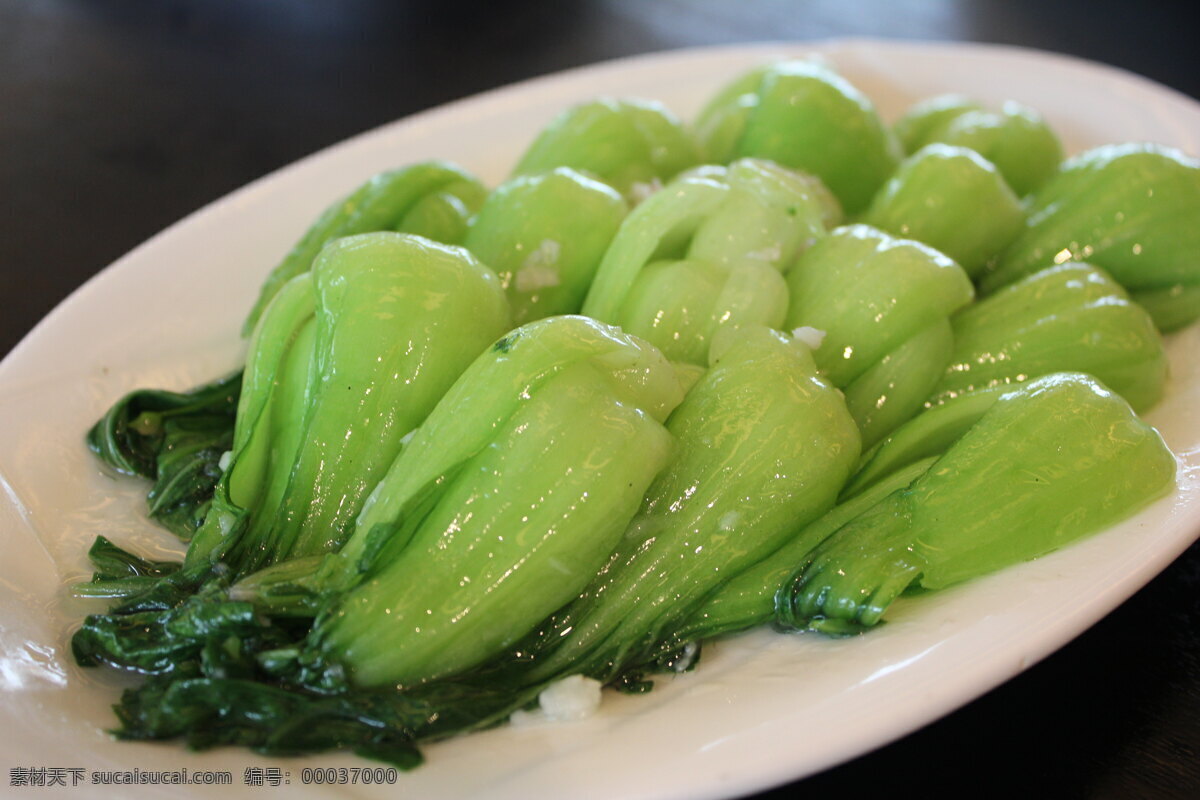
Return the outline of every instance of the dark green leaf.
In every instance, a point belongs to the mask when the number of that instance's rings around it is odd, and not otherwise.
[[[221,474],[219,463],[223,453],[231,448],[237,404],[241,388],[241,372],[183,394],[156,390],[138,390],[123,397],[89,430],[87,445],[103,460],[119,471],[152,479],[155,483],[148,496],[150,517],[183,538],[189,538],[204,519],[215,485]]]

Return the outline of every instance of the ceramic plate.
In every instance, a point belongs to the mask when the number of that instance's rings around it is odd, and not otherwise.
[[[720,84],[745,69],[779,56],[823,55],[874,100],[890,120],[916,99],[953,89],[994,105],[1011,97],[1042,110],[1073,151],[1116,140],[1156,140],[1200,154],[1200,104],[1123,71],[1058,56],[1010,48],[847,41],[814,46],[776,45],[682,51],[607,63],[512,86],[412,117],[345,142],[249,185],[173,226],[105,270],[58,307],[0,364],[0,738],[7,765],[77,768],[85,780],[104,770],[228,770],[229,788],[122,786],[123,797],[263,795],[246,781],[248,768],[278,768],[294,797],[323,797],[334,788],[303,781],[303,768],[365,766],[350,755],[274,761],[233,749],[191,754],[176,744],[117,743],[105,734],[121,678],[73,666],[68,636],[91,606],[68,598],[65,585],[88,574],[84,551],[97,533],[159,558],[179,551],[171,538],[144,520],[141,486],[103,471],[82,446],[83,432],[117,397],[135,386],[186,388],[233,369],[241,359],[240,322],[268,270],[324,206],[378,170],[432,157],[453,159],[495,184],[535,134],[559,109],[598,94],[653,96],[688,119]],[[428,763],[393,787],[345,786],[338,793],[436,798],[514,798],[545,797],[699,798],[740,795],[812,773],[892,740],[968,702],[1066,643],[1150,580],[1200,534],[1200,329],[1194,326],[1170,341],[1173,375],[1167,399],[1150,415],[1182,462],[1177,491],[1131,521],[1050,556],[947,591],[896,603],[887,626],[848,641],[757,632],[710,646],[698,672],[665,680],[647,697],[608,696],[597,716],[578,723],[500,729],[428,747]]]

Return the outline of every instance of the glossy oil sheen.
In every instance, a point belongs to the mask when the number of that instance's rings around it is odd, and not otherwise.
[[[853,497],[887,476],[925,458],[940,456],[967,430],[976,423],[1002,393],[1010,390],[1008,386],[999,386],[955,396],[923,410],[865,452],[854,474],[843,488],[840,498],[844,500]]]
[[[935,459],[931,457],[916,461],[888,475],[865,491],[839,503],[815,521],[803,526],[776,551],[746,569],[706,598],[675,636],[681,642],[701,639],[746,629],[767,623],[775,613],[777,595],[788,579],[803,565],[813,549],[838,530],[897,490],[905,488],[926,471]]]
[[[1067,263],[1040,271],[961,311],[953,320],[955,339],[954,354],[932,397],[935,402],[966,392],[1017,383],[1055,371],[1083,371],[1095,376],[1123,397],[1139,412],[1152,407],[1163,395],[1167,364],[1162,339],[1146,311],[1129,299],[1125,291],[1104,272],[1088,264]]]
[[[314,636],[324,651],[347,666],[359,685],[410,684],[463,670],[500,651],[581,590],[608,556],[648,486],[673,449],[661,424],[682,396],[672,368],[655,349],[611,327],[580,317],[553,317],[517,329],[480,356],[442,400],[376,488],[352,538],[326,571],[332,585],[350,590],[318,624]]]
[[[662,426],[636,408],[618,402],[593,366],[584,364],[563,371],[544,384],[497,432],[489,445],[466,462],[442,490],[434,508],[425,517],[402,552],[341,599],[334,617],[322,623],[322,646],[351,668],[351,678],[360,686],[411,685],[464,671],[499,653],[583,589],[610,554],[647,487],[671,453],[671,439]]]
[[[844,387],[913,335],[971,301],[974,293],[969,278],[950,258],[920,243],[896,238],[865,225],[853,225],[837,229],[804,254],[788,276],[791,303],[785,324],[789,330],[806,325],[825,332],[825,339],[815,353],[818,365],[834,385]]]
[[[982,288],[990,292],[1044,267],[1069,261],[1084,261],[1104,268],[1116,281],[1130,291],[1169,290],[1200,285],[1200,272],[1195,255],[1200,248],[1200,227],[1194,223],[1200,216],[1200,162],[1172,148],[1150,144],[1126,144],[1097,147],[1064,162],[1061,171],[1033,196],[1026,228],[990,273],[983,277]],[[1190,315],[1179,310],[1165,327],[1175,329],[1200,316],[1200,306],[1195,306]]]
[[[848,409],[858,425],[862,436],[864,449],[869,448],[912,416],[922,405],[941,377],[953,354],[954,338],[950,322],[942,317],[910,337],[848,384],[843,390]]]
[[[567,109],[554,118],[527,149],[514,170],[514,175],[532,175],[565,166],[593,175],[628,197],[633,198],[646,188],[668,180],[681,171],[696,164],[698,159],[691,140],[676,117],[663,105],[655,101],[626,98],[599,98]]]
[[[1025,215],[1019,200],[992,163],[970,149],[932,143],[908,157],[876,195],[859,221],[879,228],[899,237],[921,241],[953,259],[974,279],[989,261],[999,255],[1022,230]]]
[[[629,209],[617,191],[572,169],[561,167],[542,174],[516,177],[499,186],[487,199],[472,220],[463,245],[498,275],[509,299],[515,326],[548,316],[577,313],[602,257]]]
[[[937,143],[970,148],[996,166],[1016,195],[1023,196],[1035,190],[1053,175],[1063,158],[1063,148],[1056,134],[1037,110],[1010,100],[1004,102],[998,112],[962,105],[952,114],[948,106],[935,120],[927,118],[930,123],[922,144]]]
[[[1176,462],[1157,432],[1140,420],[1123,400],[1086,375],[1058,372],[1004,395],[908,490],[896,492],[826,541],[803,572],[783,613],[786,620],[826,619],[864,625],[874,625],[901,591],[915,582],[927,589],[942,588],[1046,553],[1124,518],[1166,492],[1174,483]]]
[[[707,593],[776,549],[795,528],[828,510],[859,453],[859,435],[837,392],[818,376],[807,348],[765,328],[751,327],[731,332],[715,353],[709,370],[690,391],[667,425],[678,444],[676,454],[650,489],[612,561],[580,599],[567,608],[556,624],[563,641],[534,671],[541,678],[582,669],[587,674],[608,675],[626,659],[640,653],[681,623]]]
[[[265,317],[267,330],[254,341],[269,353],[251,355],[252,373],[265,356],[304,364],[302,380],[281,383],[273,392],[270,414],[248,420],[250,426],[266,426],[246,436],[276,435],[258,445],[273,457],[269,467],[253,470],[267,488],[254,491],[241,476],[240,456],[236,453],[230,478],[237,477],[233,497],[251,499],[259,495],[272,501],[247,510],[254,520],[249,536],[236,545],[247,566],[258,567],[286,559],[329,552],[344,542],[367,496],[399,452],[402,438],[425,418],[442,394],[475,356],[508,327],[508,309],[497,277],[465,251],[406,234],[376,233],[338,239],[323,251],[312,271],[313,321],[309,336],[290,341],[298,333],[285,327],[275,331],[272,313]],[[295,345],[309,345],[311,364]],[[280,340],[291,345],[291,355],[279,352]],[[246,409],[258,404],[256,389]]]
[[[656,349],[616,328],[586,317],[564,316],[535,321],[509,333],[481,354],[449,389],[414,435],[365,503],[352,537],[332,560],[347,582],[352,582],[360,570],[359,561],[376,526],[392,529],[411,506],[444,487],[445,477],[489,445],[495,433],[540,386],[560,372],[586,361],[603,368],[611,391],[661,423],[681,401],[683,393],[674,370]]]
[[[836,217],[836,205],[816,180],[757,159],[743,159],[727,167],[706,167],[687,173],[642,203],[630,214],[605,256],[583,307],[584,313],[614,323],[654,344],[675,362],[704,366],[711,343],[720,329],[755,324],[780,327],[787,309],[787,287],[780,273],[791,267],[797,256],[825,234],[825,220]]]
[[[900,162],[900,149],[890,130],[881,121],[871,101],[855,87],[828,68],[810,62],[788,61],[741,76],[719,93],[699,117],[698,127],[704,136],[701,147],[713,159],[722,163],[741,156],[764,159],[817,175],[837,197],[848,215],[859,213]]]
[[[911,155],[932,142],[932,133],[951,120],[969,111],[981,110],[979,103],[964,95],[951,93],[926,98],[911,105],[893,126],[893,130],[905,153]]]
[[[442,161],[427,161],[380,173],[371,178],[347,197],[332,204],[320,215],[267,278],[260,291],[259,299],[249,315],[244,327],[249,332],[272,297],[288,280],[311,269],[314,261],[324,246],[335,238],[377,231],[395,231],[419,235],[449,244],[457,244],[465,234],[467,219],[478,209],[487,191],[477,178],[454,164]]]

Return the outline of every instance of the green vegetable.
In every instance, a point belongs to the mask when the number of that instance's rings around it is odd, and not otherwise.
[[[650,100],[599,98],[566,110],[550,122],[520,159],[513,175],[532,175],[563,167],[569,167],[592,175],[635,201],[657,184],[670,179],[683,170],[696,164],[698,160],[692,141],[674,115],[659,103]]]
[[[183,737],[190,748],[200,750],[226,745],[245,747],[268,756],[294,756],[318,751],[348,749],[362,757],[387,762],[406,770],[419,766],[423,759],[415,743],[495,725],[517,709],[536,699],[536,691],[516,690],[505,684],[486,681],[441,681],[403,693],[391,687],[369,690],[341,687],[335,692],[314,692],[278,678],[262,665],[286,656],[293,648],[285,645],[273,651],[256,651],[255,646],[266,641],[262,636],[242,638],[232,632],[232,619],[228,636],[214,635],[196,656],[177,663],[174,671],[150,677],[140,688],[125,693],[115,709],[122,727],[113,733],[121,740],[159,740]]]
[[[100,458],[121,472],[149,478],[154,481],[147,498],[150,518],[185,540],[191,538],[207,514],[215,485],[221,474],[219,461],[232,444],[235,412],[241,388],[241,373],[181,394],[160,390],[140,390],[129,393],[110,408],[88,433],[87,445]]]
[[[1123,144],[1096,148],[1071,159],[1032,197],[1027,227],[983,280],[980,287],[990,292],[1050,265],[1081,260],[1103,268],[1137,300],[1144,296],[1161,329],[1173,330],[1200,318],[1200,303],[1195,302],[1200,290],[1200,267],[1195,256],[1200,247],[1200,227],[1194,223],[1200,216],[1200,162],[1172,149],[1150,144]]]
[[[465,237],[468,219],[481,206],[487,190],[476,178],[457,166],[444,161],[429,161],[376,175],[346,197],[326,209],[269,275],[261,290],[259,298],[245,322],[243,333],[249,334],[273,297],[287,281],[308,271],[323,247],[335,238],[378,231],[393,231],[420,235],[447,244],[457,244]]]
[[[98,536],[89,551],[88,556],[96,570],[90,583],[78,583],[71,588],[75,596],[97,598],[122,597],[139,592],[155,584],[159,579],[178,572],[180,566],[179,562],[151,561],[126,552],[102,536]]]
[[[1012,101],[1005,102],[998,113],[987,111],[958,96],[951,95],[919,103],[897,124],[896,129],[910,154],[930,143],[939,143],[972,149],[995,165],[1018,196],[1023,196],[1041,186],[1055,171],[1063,158],[1063,149],[1058,137],[1036,110]]]
[[[1132,144],[1094,151],[1070,162],[1021,207],[1016,198],[1054,172],[1062,150],[1037,114],[1011,103],[995,115],[962,98],[937,98],[916,107],[890,132],[858,90],[824,67],[797,61],[751,71],[720,91],[695,127],[707,167],[677,121],[655,103],[603,99],[568,110],[539,136],[508,181],[490,195],[462,169],[434,161],[383,174],[326,211],[269,278],[248,325],[254,327],[242,375],[189,393],[143,392],[128,395],[89,434],[89,445],[118,470],[154,478],[151,515],[192,541],[183,564],[141,558],[100,537],[89,553],[96,574],[74,594],[116,601],[106,613],[89,615],[70,641],[76,661],[148,675],[116,705],[121,739],[183,738],[196,749],[232,743],[277,756],[339,747],[408,768],[420,763],[419,743],[500,723],[563,677],[586,675],[631,692],[647,689],[652,671],[690,669],[702,639],[776,620],[783,626],[843,635],[877,624],[894,598],[910,587],[937,589],[1043,553],[1124,518],[1171,487],[1176,463],[1156,433],[1132,413],[1160,399],[1167,367],[1160,337],[1133,294],[1165,329],[1200,316],[1191,220],[1200,206],[1196,163],[1164,148]],[[978,303],[966,268],[994,293]],[[1128,293],[1099,268],[1069,261],[1079,255],[1110,269]],[[845,209],[861,223],[835,230]]]
[[[832,534],[895,491],[906,487],[927,471],[935,459],[931,457],[914,462],[894,472],[862,493],[840,503],[815,521],[803,527],[775,552],[740,573],[707,597],[703,603],[660,650],[670,654],[688,643],[752,628],[769,622],[775,614],[776,594],[813,549]]]
[[[672,368],[657,351],[611,327],[580,317],[558,317],[524,325],[478,359],[451,389],[375,489],[355,532],[327,575],[328,586],[346,589],[318,619],[312,639],[326,657],[344,665],[356,686],[412,685],[466,670],[498,654],[581,591],[612,552],[648,485],[671,455],[671,439],[660,423],[682,396]]]
[[[1001,394],[1012,390],[1008,385],[998,385],[946,398],[941,402],[924,409],[864,453],[854,474],[844,487],[840,499],[851,498],[878,482],[922,460],[941,455],[982,417]]]
[[[1200,283],[1189,285],[1178,283],[1166,288],[1138,290],[1132,292],[1132,298],[1148,312],[1158,328],[1164,332],[1172,332],[1188,325],[1200,316]]]
[[[714,335],[722,328],[748,324],[781,325],[786,308],[787,290],[780,272],[789,268],[799,253],[823,235],[834,205],[826,190],[814,179],[756,159],[744,159],[726,167],[707,167],[685,174],[637,207],[624,222],[602,262],[582,309],[584,314],[613,323],[655,345],[674,361],[703,366]]]
[[[971,111],[983,110],[981,104],[963,95],[945,94],[924,99],[914,104],[893,126],[893,130],[905,153],[909,155],[913,154],[927,145],[936,141],[933,137],[935,131],[940,129],[955,118]]]
[[[1023,230],[1024,212],[1017,197],[991,162],[969,149],[932,143],[909,157],[876,195],[860,221],[898,236],[923,242],[951,257],[973,278]]]
[[[943,374],[945,367],[951,360],[954,349],[954,337],[949,321],[942,318],[920,329],[843,388],[847,408],[859,426],[865,448],[871,446],[914,414],[922,406],[922,398]]]
[[[188,553],[188,564],[219,558],[240,574],[291,558],[323,553],[337,548],[346,538],[365,499],[399,452],[404,436],[421,422],[466,365],[508,326],[508,309],[497,277],[464,251],[405,234],[377,233],[337,239],[323,250],[311,272],[286,285],[264,315],[252,338],[230,465],[218,489],[214,507]]]
[[[471,223],[463,245],[499,275],[513,311],[513,322],[518,325],[544,317],[578,312],[599,263],[626,214],[629,207],[613,189],[566,167],[533,176],[517,177],[501,185],[488,197]]]
[[[849,632],[876,624],[896,597],[911,585],[934,590],[1038,556],[1122,520],[1172,488],[1176,461],[1155,430],[1139,420],[1123,400],[1086,375],[1060,373],[1036,380],[998,398],[986,414],[908,489],[899,490],[839,530],[815,550],[780,597],[779,622],[790,627]]]
[[[1162,341],[1144,312],[1103,272],[1085,264],[1067,264],[1050,268],[958,312],[954,317],[953,354],[925,409],[866,452],[859,470],[842,491],[845,499],[899,468],[929,456],[940,455],[988,410],[997,397],[1015,384],[1053,372],[1082,369],[1102,379],[1137,409],[1151,408],[1163,394],[1167,364]],[[846,398],[853,411],[852,394]]]
[[[731,331],[714,349],[710,368],[667,422],[678,443],[677,453],[646,494],[641,510],[631,523],[614,557],[580,598],[557,615],[549,631],[538,638],[550,644],[534,659],[530,674],[537,681],[579,672],[606,680],[652,656],[713,590],[778,548],[797,528],[827,512],[859,454],[858,432],[837,392],[819,377],[807,347],[759,326]]]
[[[818,366],[834,386],[845,388],[848,404],[862,430],[864,443],[869,446],[916,412],[931,391],[950,356],[952,343],[946,318],[973,298],[973,286],[963,270],[945,255],[914,241],[897,239],[867,225],[841,227],[806,251],[786,278],[791,300],[786,320],[787,330],[808,327],[825,333],[815,356]]]
[[[811,62],[791,61],[752,71],[731,83],[711,100],[696,121],[696,134],[705,160],[723,164],[742,156],[765,159],[818,176],[839,200],[846,213],[852,215],[863,210],[900,161],[901,151],[890,130],[883,124],[869,99],[843,78],[827,68]]]
[[[486,670],[459,681],[443,680],[401,693],[392,687],[368,691],[351,687],[337,670],[314,671],[312,653],[301,653],[307,627],[286,616],[264,615],[262,606],[232,596],[236,589],[219,570],[198,576],[171,564],[144,561],[100,539],[89,554],[102,579],[88,588],[125,582],[154,581],[154,597],[125,602],[106,615],[90,615],[72,639],[72,650],[80,666],[108,665],[150,676],[140,685],[125,691],[115,709],[121,727],[112,733],[125,740],[154,740],[184,737],[193,750],[233,744],[271,755],[292,755],[322,750],[349,748],[361,756],[386,761],[406,770],[421,764],[415,742],[493,725],[536,697],[537,689],[520,688]]]
[[[1148,314],[1102,271],[1086,264],[1066,263],[1034,274],[959,312],[954,318],[954,355],[932,394],[935,401],[988,387],[1017,383],[1052,372],[1083,371],[1097,377],[1139,411],[1151,408],[1162,396],[1168,367],[1162,340]]]
[[[746,158],[732,162],[726,167],[709,166],[693,170],[691,174],[726,183],[731,189],[721,206],[701,222],[692,234],[685,253],[688,258],[707,261],[729,269],[747,261],[763,261],[784,272],[789,270],[799,255],[841,221],[842,211],[837,200],[820,180],[808,174],[785,168],[762,159]]]

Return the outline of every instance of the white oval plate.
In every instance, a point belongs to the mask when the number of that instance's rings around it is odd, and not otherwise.
[[[10,766],[80,767],[84,780],[100,770],[229,770],[232,788],[182,787],[174,796],[263,790],[245,785],[247,767],[278,767],[293,796],[324,797],[332,787],[301,784],[303,766],[370,766],[345,754],[276,761],[233,749],[191,754],[176,744],[117,743],[105,735],[120,679],[73,666],[68,635],[92,606],[67,598],[64,585],[88,574],[84,553],[96,533],[160,556],[179,551],[169,536],[144,521],[140,485],[102,472],[81,444],[84,431],[119,395],[136,386],[188,388],[236,366],[243,347],[236,332],[264,274],[324,206],[378,170],[430,157],[450,158],[496,184],[542,125],[561,108],[598,94],[658,97],[687,119],[717,87],[746,68],[779,56],[823,55],[874,99],[888,120],[916,99],[945,91],[965,92],[991,104],[1014,98],[1042,110],[1073,151],[1111,141],[1146,139],[1200,153],[1200,105],[1168,89],[1115,69],[1053,55],[1007,48],[844,40],[815,46],[771,45],[683,51],[602,64],[505,88],[402,120],[305,159],[222,199],[148,241],[81,288],[44,320],[0,366],[0,740]],[[647,697],[607,696],[600,713],[584,722],[493,730],[427,748],[428,763],[391,787],[343,787],[341,793],[435,798],[621,797],[626,798],[720,797],[747,793],[821,770],[901,736],[973,699],[1063,645],[1149,581],[1200,534],[1200,328],[1194,326],[1171,341],[1173,376],[1168,398],[1150,415],[1182,462],[1177,492],[1125,524],[1048,557],[954,589],[898,603],[881,629],[848,641],[757,632],[710,646],[697,673],[662,680]],[[126,798],[171,795],[159,786],[123,786]]]

